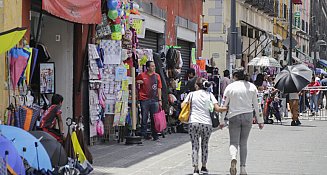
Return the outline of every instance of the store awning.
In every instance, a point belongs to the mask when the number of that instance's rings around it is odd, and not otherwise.
[[[42,0],[42,9],[50,13],[51,14],[66,20],[78,23],[85,24],[100,24],[102,19],[101,12],[101,0]]]

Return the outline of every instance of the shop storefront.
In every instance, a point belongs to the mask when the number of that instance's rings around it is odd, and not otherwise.
[[[184,76],[189,68],[190,68],[191,62],[191,55],[192,47],[193,43],[183,40],[179,39],[177,41],[177,45],[182,48],[179,49],[179,51],[180,51],[183,63],[182,70],[182,77],[184,77]]]
[[[152,52],[158,53],[159,49],[159,33],[154,32],[149,30],[146,30],[145,33],[145,37],[143,38],[139,38],[139,47],[142,48],[152,49],[154,51]]]
[[[73,47],[74,25],[73,23],[57,18],[51,15],[43,15],[39,21],[40,13],[33,10],[32,14],[31,27],[31,42],[36,42],[36,38],[37,30],[39,30],[39,38],[36,44],[41,44],[45,48],[49,55],[49,58],[41,58],[41,54],[38,62],[37,69],[42,69],[42,65],[49,65],[53,67],[54,74],[53,76],[54,78],[51,83],[54,88],[51,92],[41,89],[46,85],[42,78],[37,78],[43,73],[39,71],[35,71],[39,73],[34,74],[33,81],[33,87],[35,94],[38,94],[39,104],[42,106],[45,100],[41,98],[41,95],[45,97],[50,102],[53,94],[61,94],[64,98],[64,102],[61,108],[64,122],[68,117],[73,117],[73,57],[74,50]],[[67,131],[67,127],[68,126],[64,125],[66,133]],[[40,28],[37,27],[39,26],[38,22],[41,21]],[[34,47],[38,47],[37,45]],[[46,105],[50,105],[49,103]]]

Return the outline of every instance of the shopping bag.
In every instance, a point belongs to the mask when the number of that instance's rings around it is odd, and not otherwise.
[[[213,111],[214,112],[210,112],[210,116],[212,121],[212,126],[213,128],[217,128],[218,127],[220,123],[219,120],[219,114],[217,112]]]
[[[181,121],[180,122],[184,123],[188,123],[190,114],[191,114],[191,105],[192,97],[190,97],[188,102],[186,102],[185,107],[184,105],[179,115],[179,118],[177,118]]]
[[[156,132],[162,132],[166,127],[167,126],[165,114],[164,110],[160,109],[162,108],[160,107],[158,112],[154,114],[154,128]]]
[[[217,128],[219,125],[219,117],[218,112],[217,114],[214,110],[214,105],[211,98],[211,93],[209,94],[210,96],[210,105],[209,109],[210,117],[212,122],[212,126],[213,128]]]

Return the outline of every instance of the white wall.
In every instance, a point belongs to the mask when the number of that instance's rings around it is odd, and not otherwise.
[[[55,79],[56,83],[55,86],[55,90],[57,94],[61,94],[64,98],[64,102],[62,108],[63,115],[62,113],[64,123],[65,131],[67,131],[67,127],[65,121],[67,117],[73,117],[73,55],[73,24],[53,17],[48,16],[44,16],[42,22],[41,35],[40,42],[44,44],[47,48],[51,56],[50,62],[55,62]],[[56,35],[60,35],[60,41],[56,41]]]

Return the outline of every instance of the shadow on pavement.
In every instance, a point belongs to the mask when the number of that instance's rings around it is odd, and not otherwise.
[[[127,168],[132,165],[134,165],[140,162],[169,150],[170,150],[188,142],[189,142],[189,135],[185,133],[172,133],[174,134],[168,135],[164,138],[160,138],[160,142],[149,140],[142,140],[143,144],[139,145],[126,145],[123,143],[118,144],[117,142],[113,143],[107,143],[99,145],[91,146],[90,150],[94,158],[94,166],[104,167],[109,168]]]

